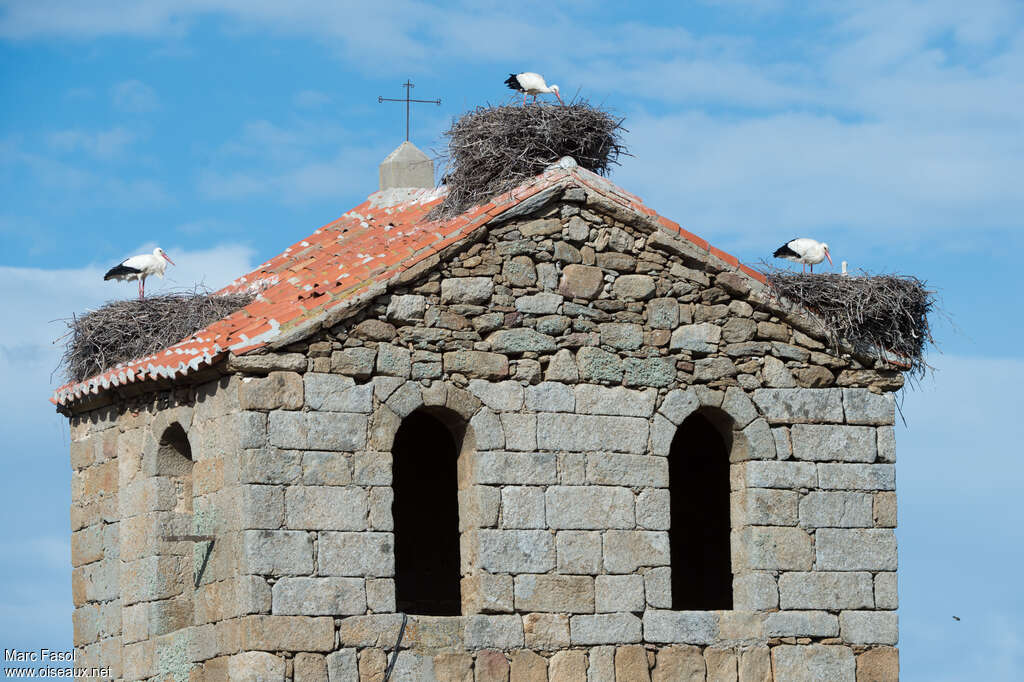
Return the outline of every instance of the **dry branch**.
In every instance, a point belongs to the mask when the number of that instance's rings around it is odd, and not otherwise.
[[[619,157],[627,152],[621,141],[622,121],[581,99],[566,106],[546,105],[479,107],[457,120],[445,134],[449,141],[446,157],[447,171],[444,176],[448,191],[445,201],[432,212],[431,218],[449,218],[512,188],[533,177],[564,156],[572,156],[581,167],[606,176]]]
[[[69,329],[69,339],[61,360],[67,379],[74,381],[80,381],[100,373],[118,364],[142,357],[160,350],[180,341],[248,304],[255,298],[254,294],[213,295],[205,292],[185,292],[150,297],[140,300],[114,301],[83,315],[64,320]]]
[[[842,340],[850,343],[854,348],[867,349],[894,354],[910,364],[908,374],[913,378],[922,376],[928,366],[923,359],[926,343],[933,343],[928,317],[936,302],[934,292],[927,290],[924,282],[912,276],[878,275],[849,276],[840,274],[796,274],[772,268],[767,275],[768,283],[775,295],[800,305],[817,315],[822,321],[833,345],[837,347]]]

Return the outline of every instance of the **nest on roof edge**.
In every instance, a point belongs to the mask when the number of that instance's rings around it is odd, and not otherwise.
[[[928,318],[936,303],[935,292],[927,290],[924,282],[912,276],[886,275],[801,274],[770,268],[766,275],[768,284],[775,296],[800,305],[816,315],[822,323],[832,345],[837,348],[843,341],[860,351],[872,351],[884,358],[895,356],[898,362],[909,365],[906,372],[911,378],[921,378],[928,366],[924,359],[924,350],[928,343],[934,344]]]
[[[207,292],[193,291],[154,296],[139,300],[126,300],[110,302],[96,310],[64,320],[70,331],[65,335],[68,339],[61,361],[67,380],[81,381],[98,374],[119,364],[151,354],[174,344],[243,307],[255,299],[255,294],[238,294],[216,295]]]
[[[581,167],[606,176],[619,157],[628,153],[621,140],[623,120],[582,100],[576,100],[566,105],[481,106],[459,118],[445,134],[448,140],[444,181],[448,189],[447,197],[429,216],[435,219],[453,217],[510,189],[537,175],[564,156],[571,156]]]

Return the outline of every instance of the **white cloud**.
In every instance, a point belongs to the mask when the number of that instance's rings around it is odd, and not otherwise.
[[[865,114],[895,106],[942,118],[949,108],[1008,112],[1020,82],[1022,8],[1011,0],[918,3],[842,4],[793,11],[800,20],[813,20],[822,26],[796,44],[774,42],[776,35],[712,32],[696,35],[684,25],[631,22],[599,24],[572,5],[552,6],[548,3],[431,4],[406,0],[388,3],[340,3],[318,0],[284,4],[265,0],[209,0],[130,2],[125,0],[105,3],[103,8],[87,7],[70,0],[13,2],[0,20],[0,36],[23,38],[38,36],[176,35],[194,19],[206,16],[224,17],[235,30],[314,36],[344,56],[354,68],[378,72],[418,61],[421,68],[443,70],[449,63],[503,63],[527,55],[543,55],[530,68],[557,67],[558,80],[570,94],[580,85],[586,93],[640,96],[663,102],[718,102],[760,107],[813,106]],[[740,0],[725,3],[724,13],[773,12],[779,2]],[[296,96],[298,106],[321,103],[322,93],[307,91]],[[981,84],[981,97],[954,96],[956,90]],[[380,35],[388,35],[388,52],[380,53]],[[1018,77],[1007,82],[1001,75],[1014,72]],[[944,107],[931,106],[944,95]],[[571,51],[556,49],[571,42]]]
[[[712,240],[743,241],[742,233],[847,232],[846,236],[881,235],[903,247],[929,242],[931,248],[949,249],[993,240],[973,235],[1021,232],[1024,200],[1014,180],[1024,174],[1024,145],[1018,132],[1024,125],[1024,112],[1015,100],[1024,87],[1024,10],[1001,1],[968,6],[944,2],[846,6],[836,10],[810,53],[759,59],[757,42],[718,51],[709,61],[700,50],[665,63],[619,61],[610,67],[617,83],[636,95],[657,100],[657,88],[664,83],[663,101],[676,97],[687,106],[670,111],[640,104],[627,117],[627,142],[633,155],[615,175],[616,181],[643,194],[651,205]],[[739,107],[741,112],[721,113],[713,104]],[[971,240],[943,238],[954,233],[972,232]]]
[[[162,181],[148,178],[112,175],[106,172],[97,172],[95,167],[84,167],[29,151],[24,150],[18,139],[0,140],[0,170],[29,173],[41,187],[61,193],[65,201],[72,198],[80,205],[115,205],[121,208],[133,208],[146,207],[171,201],[171,197]],[[71,134],[57,133],[48,140],[52,147],[70,150],[77,148],[89,150],[96,156],[102,153],[115,154],[118,147],[127,144],[123,135],[116,134],[103,138]]]
[[[914,58],[926,53],[927,48],[947,49],[956,46],[988,48],[1019,31],[1024,12],[1020,4],[1011,0],[983,0],[967,4],[953,0],[941,0],[925,3],[912,0],[900,0],[884,4],[862,3],[833,6],[834,22],[833,36],[842,39],[830,59],[834,64],[863,70],[863,66],[873,69],[880,67],[901,67],[913,62]]]
[[[139,113],[153,111],[160,107],[159,98],[155,90],[147,84],[137,80],[128,80],[116,84],[111,89],[111,95],[114,106],[122,111]]]
[[[0,35],[12,39],[27,39],[39,37],[58,36],[84,38],[108,35],[141,35],[152,36],[169,31],[174,25],[172,6],[178,4],[167,0],[141,3],[130,0],[117,0],[89,6],[70,0],[8,0],[5,4],[4,13],[0,20]]]
[[[295,94],[293,100],[297,107],[307,109],[319,109],[331,101],[331,96],[324,92],[313,90],[304,90]]]
[[[394,57],[426,57],[426,46],[404,34],[417,25],[424,25],[435,10],[419,3],[402,0],[386,3],[341,3],[324,0],[284,3],[268,0],[152,0],[142,3],[131,0],[111,0],[100,5],[87,6],[73,0],[14,0],[8,2],[5,13],[0,18],[0,36],[15,40],[55,37],[79,39],[124,35],[156,38],[183,35],[192,21],[203,16],[218,15],[230,19],[240,28],[270,29],[281,33],[313,35],[341,39],[341,48],[354,54],[379,49],[381,35],[389,35],[388,52]]]
[[[266,196],[286,204],[302,203],[315,200],[346,196],[356,188],[363,188],[368,193],[376,189],[378,182],[376,175],[377,166],[386,154],[382,150],[350,149],[324,160],[312,159],[282,169],[270,168],[263,170],[226,171],[207,170],[201,173],[198,180],[198,189],[203,196],[212,199],[236,200],[254,196]]]
[[[626,158],[613,178],[626,188],[641,188],[649,205],[709,239],[738,230],[777,233],[835,229],[889,235],[894,241],[917,242],[924,237],[968,229],[1019,229],[1024,200],[1014,181],[1024,173],[1024,157],[1003,131],[983,128],[952,131],[891,121],[845,121],[826,114],[769,114],[736,119],[696,112],[658,116],[640,112],[628,118],[628,143],[634,158]]]
[[[218,219],[204,218],[200,218],[187,221],[174,226],[174,230],[183,234],[191,236],[208,236],[230,232],[238,232],[242,231],[242,227],[238,223]]]
[[[66,99],[74,101],[83,100],[90,100],[94,98],[95,94],[91,88],[83,87],[75,87],[67,90],[64,95]]]
[[[264,195],[288,204],[347,195],[356,187],[376,189],[376,168],[386,155],[387,150],[363,146],[356,137],[338,126],[317,121],[299,120],[287,128],[263,119],[246,122],[237,136],[220,146],[210,166],[201,171],[197,180],[199,192],[206,198],[232,200]]]
[[[437,7],[409,2],[347,6],[314,0],[296,4],[218,0],[149,3],[146,9],[107,7],[87,18],[76,4],[55,0],[43,5],[14,5],[0,22],[0,34],[41,35],[173,34],[197,16],[225,16],[236,30],[308,35],[325,39],[357,68],[383,69],[429,54],[428,69],[459,61],[496,62],[525,54],[543,55],[539,65],[570,94],[578,88],[595,102],[631,102],[627,141],[634,155],[614,177],[620,184],[644,194],[651,205],[706,236],[738,240],[740,230],[886,232],[900,226],[896,238],[911,246],[926,236],[958,230],[1019,230],[1024,201],[1013,180],[1024,175],[1024,113],[1015,101],[1024,87],[1024,11],[1012,3],[996,0],[965,5],[956,2],[831,5],[800,16],[822,24],[804,45],[781,47],[755,34],[696,33],[680,26],[631,22],[616,26],[576,21],[571,5],[534,12],[498,3]],[[214,199],[236,199],[262,195],[293,203],[336,196],[344,186],[374,187],[372,170],[387,150],[367,149],[346,131],[303,120],[289,126],[257,119],[223,145],[196,178],[201,196]],[[727,2],[725,12],[776,12],[777,2]],[[38,164],[40,171],[70,186],[86,181],[69,169]],[[298,108],[321,105],[325,93],[304,90],[293,97]],[[111,187],[117,195],[153,196],[158,187]],[[365,54],[378,54],[379,34],[389,35],[387,56],[366,61]],[[565,43],[571,37],[572,51],[550,48]],[[42,14],[53,15],[51,23],[35,21]]]
[[[779,46],[755,33],[698,33],[681,26],[630,22],[615,26],[576,20],[577,7],[510,6],[497,2],[439,7],[411,2],[345,5],[317,0],[285,5],[267,1],[199,0],[107,5],[93,12],[66,0],[11,4],[0,22],[0,35],[170,35],[200,16],[221,16],[233,30],[299,34],[325,39],[357,68],[384,68],[429,53],[425,68],[441,69],[453,62],[494,63],[524,54],[541,55],[538,66],[571,93],[578,88],[594,102],[624,102],[629,106],[626,141],[636,158],[626,158],[613,179],[645,196],[651,206],[724,245],[742,242],[755,231],[889,234],[905,248],[959,230],[990,234],[1019,231],[1024,199],[1014,181],[1024,175],[1024,112],[1016,101],[1024,87],[1024,11],[1015,3],[997,0],[966,5],[955,2],[830,5],[799,16],[822,24],[802,45]],[[374,169],[388,149],[371,148],[354,133],[323,122],[254,120],[214,152],[195,179],[202,198],[231,200],[261,196],[291,204],[348,194],[352,187],[374,188]],[[23,160],[47,187],[78,192],[83,200],[137,206],[170,201],[164,186],[157,180],[104,178],[74,166],[27,154]],[[53,139],[56,144],[110,155],[127,143],[122,135],[100,140],[65,131]],[[156,93],[136,80],[119,85],[137,109],[155,105]],[[775,12],[778,3],[740,0],[725,2],[724,13]],[[296,107],[316,107],[326,93],[308,89],[293,95]],[[379,54],[379,34],[389,35],[388,55],[366,61],[365,54]],[[941,239],[942,248],[955,248],[962,240]],[[552,48],[571,42],[572,50]]]
[[[137,139],[137,134],[119,126],[108,130],[99,131],[65,130],[54,132],[48,135],[48,142],[51,148],[64,152],[70,152],[81,151],[97,159],[107,160],[121,156],[127,147]]]
[[[155,38],[180,36],[199,18],[211,16],[227,19],[232,30],[271,32],[276,34],[314,36],[362,69],[377,72],[416,62],[421,69],[439,68],[440,63],[470,59],[498,62],[521,59],[523,55],[545,55],[571,35],[572,50],[583,62],[598,54],[613,56],[630,50],[649,51],[691,47],[695,42],[683,26],[640,26],[629,23],[614,25],[614,31],[594,30],[582,25],[570,12],[580,9],[571,3],[523,2],[512,5],[503,2],[431,3],[401,0],[384,3],[358,3],[323,0],[283,3],[272,0],[152,0],[144,4],[126,0],[111,0],[100,7],[86,7],[73,0],[28,0],[10,3],[6,14],[0,18],[0,37],[18,40],[53,37],[80,39],[125,35]],[[387,50],[382,52],[382,36],[386,36]],[[542,61],[559,59],[552,53]]]
[[[700,0],[705,4],[713,6],[720,6],[743,12],[753,11],[759,13],[766,13],[779,10],[785,7],[787,0]]]
[[[721,103],[759,108],[812,104],[817,101],[819,95],[802,87],[793,66],[784,73],[772,73],[776,70],[770,65],[742,62],[730,57],[716,56],[695,58],[678,57],[668,60],[652,59],[646,56],[631,60],[612,58],[597,60],[584,69],[576,68],[574,72],[578,85],[586,92],[606,90],[614,82],[615,94],[625,100],[640,97],[664,102],[683,103],[698,106]]]
[[[290,128],[283,127],[269,121],[260,119],[246,122],[237,136],[224,143],[218,151],[217,159],[263,159],[276,164],[296,162],[323,148],[344,138],[344,132],[335,125],[323,125],[310,121],[300,121]]]
[[[23,252],[32,257],[51,252],[55,249],[58,238],[58,232],[53,226],[43,223],[37,218],[33,216],[17,216],[0,214],[0,233],[3,237],[10,252]]]

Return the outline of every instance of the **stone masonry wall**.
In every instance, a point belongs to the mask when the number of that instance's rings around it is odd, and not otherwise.
[[[239,532],[247,501],[238,482],[239,445],[245,443],[237,397],[239,380],[228,377],[195,387],[139,396],[71,417],[71,461],[72,467],[71,544],[74,639],[81,665],[108,665],[119,679],[146,679],[159,673],[186,680],[193,661],[202,659],[214,627],[203,624],[235,615],[247,587],[238,570]],[[193,463],[180,477],[161,472],[161,437],[174,424],[186,431]],[[168,542],[163,537],[195,534],[216,534],[215,549],[206,557],[208,543]]]
[[[426,408],[466,426],[459,475],[463,616],[410,616],[392,680],[712,680],[895,679],[897,630],[893,400],[887,392],[903,384],[899,373],[831,353],[821,341],[773,312],[760,285],[714,257],[697,258],[688,242],[634,228],[627,217],[571,188],[547,213],[492,229],[475,243],[318,336],[271,354],[230,358],[225,369],[235,375],[182,396],[173,409],[143,395],[78,418],[73,431],[76,643],[90,658],[119,656],[124,679],[380,680],[402,619],[396,612],[390,447],[404,416]],[[144,440],[170,419],[188,421],[197,482],[196,528],[218,535],[199,589],[194,591],[189,623],[153,616],[161,591],[125,596],[137,561],[164,562],[155,545],[129,559],[117,529],[149,507],[125,508],[133,461],[146,457]],[[696,410],[714,416],[730,440],[733,611],[672,611],[669,548],[669,447],[679,424]],[[122,473],[109,492],[96,492],[103,465]],[[121,557],[90,549],[112,535]],[[195,543],[194,570],[206,545]]]

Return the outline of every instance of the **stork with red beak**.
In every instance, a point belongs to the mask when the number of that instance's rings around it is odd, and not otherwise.
[[[796,238],[779,247],[774,253],[774,257],[786,259],[803,265],[803,271],[806,272],[807,265],[810,265],[812,274],[814,265],[820,263],[827,258],[831,266],[832,264],[828,244],[808,238]]]
[[[153,275],[163,278],[167,263],[175,264],[167,255],[162,248],[157,247],[152,254],[137,255],[126,259],[116,266],[110,269],[104,276],[104,281],[113,279],[123,281],[135,279],[139,280],[139,299],[144,299],[144,286],[146,277]]]
[[[511,74],[505,82],[510,89],[523,93],[523,104],[525,107],[527,95],[532,95],[534,104],[539,94],[548,93],[554,93],[560,104],[564,104],[560,98],[558,85],[547,85],[543,76],[532,72],[524,72],[517,74]]]

